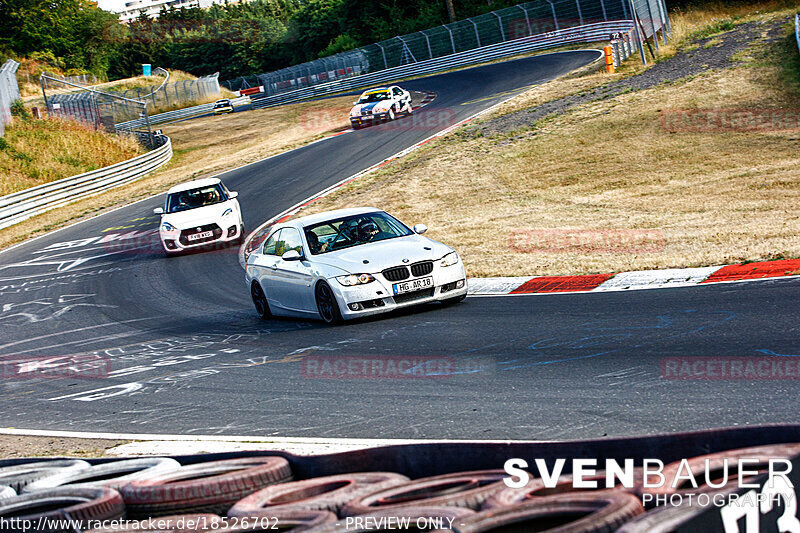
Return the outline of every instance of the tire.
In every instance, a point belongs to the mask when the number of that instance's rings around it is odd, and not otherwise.
[[[747,469],[756,469],[763,474],[768,470],[769,459],[790,459],[800,453],[800,444],[779,444],[736,449],[686,459],[689,469],[696,479],[699,485],[696,489],[690,484],[684,489],[682,485],[672,488],[672,482],[681,467],[681,462],[677,461],[666,465],[662,471],[667,481],[660,487],[644,487],[641,478],[637,488],[637,495],[650,494],[654,496],[652,500],[654,506],[655,496],[685,493],[699,493],[716,491],[738,485],[738,476],[735,470],[738,458],[757,459],[756,463],[747,465]],[[721,487],[712,488],[705,483],[705,462],[709,461],[710,471],[721,471],[725,466],[724,460],[728,458],[728,483]],[[719,480],[712,480],[717,484]],[[753,479],[745,478],[751,482]]]
[[[178,533],[196,533],[199,531],[223,531],[222,526],[221,519],[218,515],[210,514],[197,514],[175,515],[159,517],[151,523],[145,520],[137,522],[133,521],[116,526],[112,526],[89,530],[84,533],[136,533],[149,531],[164,532],[166,531]]]
[[[280,457],[269,456],[215,461],[185,466],[175,471],[155,475],[145,479],[133,481],[120,489],[130,517],[158,516],[197,512],[209,512],[223,515],[236,502],[248,495],[267,486],[292,480],[292,474],[288,461]]]
[[[319,315],[324,322],[329,325],[339,325],[344,321],[335,295],[327,282],[321,281],[317,283],[315,290],[315,299]]]
[[[504,488],[488,498],[481,508],[481,511],[508,507],[538,498],[564,494],[574,494],[595,493],[607,490],[617,490],[630,493],[636,493],[636,487],[626,488],[619,485],[613,488],[606,488],[605,482],[606,478],[606,471],[598,471],[595,475],[583,477],[588,481],[597,481],[598,489],[589,489],[573,488],[573,475],[563,475],[558,478],[554,487],[547,488],[541,478],[532,478],[526,486],[518,489],[510,488]],[[642,480],[642,472],[641,468],[634,468],[634,480]]]
[[[337,527],[341,530],[341,526],[336,524],[337,516],[330,511],[320,510],[276,509],[252,516],[240,518],[240,526],[220,530],[220,533],[234,533],[282,531],[309,531],[309,528],[314,528],[328,524]]]
[[[461,507],[477,510],[492,495],[506,486],[502,481],[508,474],[503,470],[486,470],[484,471],[464,472],[417,479],[402,485],[374,492],[348,502],[341,510],[340,516],[354,516],[386,510],[394,510],[407,507]]]
[[[181,466],[179,462],[169,458],[142,458],[138,459],[123,460],[95,465],[85,469],[75,471],[57,472],[36,481],[28,485],[23,489],[23,493],[27,493],[64,486],[79,487],[104,487],[119,490],[123,485],[138,479],[145,479],[153,475],[178,470]]]
[[[400,485],[409,482],[409,478],[400,474],[376,472],[355,473],[322,477],[271,486],[254,493],[235,504],[228,512],[228,517],[252,516],[259,513],[269,513],[280,510],[327,510],[338,514],[344,504],[354,499],[376,491]]]
[[[262,320],[270,319],[272,315],[266,295],[261,287],[259,282],[254,280],[251,284],[251,296],[257,313]]]
[[[0,485],[6,485],[11,487],[18,494],[22,492],[25,486],[35,481],[53,474],[57,472],[72,472],[88,468],[91,466],[88,462],[81,460],[56,460],[54,461],[39,461],[0,468]]]
[[[396,115],[393,107],[387,111],[386,120],[387,122],[396,120]]]
[[[59,488],[21,495],[0,501],[0,521],[5,517],[20,519],[16,522],[8,521],[10,528],[2,531],[15,533],[24,531],[21,521],[35,521],[39,527],[36,531],[54,533],[74,533],[76,529],[63,522],[71,519],[78,523],[90,521],[115,520],[124,518],[126,508],[118,491],[106,488],[77,488],[59,487]]]
[[[620,526],[644,512],[640,500],[634,495],[619,491],[608,490],[594,493],[572,493],[531,499],[522,503],[508,507],[489,510],[464,519],[460,525],[454,525],[453,530],[457,533],[479,533],[498,530],[507,531],[533,531],[551,533],[610,533],[616,531]]]
[[[0,500],[12,497],[17,495],[16,491],[12,488],[9,486],[0,486]]]
[[[441,524],[448,528],[451,523],[455,526],[468,517],[474,516],[475,512],[469,509],[461,507],[407,507],[398,509],[381,511],[360,515],[360,519],[372,518],[377,519],[390,517],[409,520],[412,528],[402,531],[417,531],[413,526],[417,524],[419,520],[424,519],[430,525],[432,520],[441,519]],[[348,533],[376,533],[375,523],[362,526],[357,522],[345,525],[339,519],[339,523],[326,524],[306,531],[306,533],[340,533],[344,531]],[[431,529],[424,528],[419,531],[427,531]],[[450,531],[446,529],[438,531]]]

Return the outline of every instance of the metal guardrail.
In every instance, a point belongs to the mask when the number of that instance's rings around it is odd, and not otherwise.
[[[399,66],[371,73],[308,87],[284,93],[252,99],[254,108],[260,108],[276,106],[325,95],[359,89],[376,84],[384,84],[404,78],[441,71],[509,56],[560,46],[565,44],[609,40],[612,33],[628,33],[634,26],[633,20],[620,20],[584,25],[513,40],[440,57]]]
[[[158,114],[149,116],[149,122],[151,125],[166,124],[205,114],[213,111],[214,103],[208,103]],[[144,119],[135,120],[118,123],[114,126],[118,132],[127,131],[136,128],[142,127],[145,123]],[[245,96],[230,100],[234,107],[249,104],[251,100],[249,96]]]
[[[157,136],[159,147],[143,155],[100,169],[56,181],[5,196],[0,197],[0,229],[13,225],[26,219],[71,202],[77,199],[119,186],[139,178],[168,162],[173,155],[171,141],[167,136]]]
[[[798,51],[800,52],[800,14],[796,14],[795,17],[795,34],[798,47]]]

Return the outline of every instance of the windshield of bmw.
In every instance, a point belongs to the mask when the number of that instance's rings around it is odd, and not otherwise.
[[[390,99],[390,93],[387,91],[383,91],[379,92],[366,93],[362,94],[358,101],[358,104],[369,103]]]
[[[166,206],[167,206],[166,213],[173,213],[206,206],[226,201],[228,197],[223,187],[219,184],[208,186],[190,190],[173,193],[168,196]]]
[[[229,101],[219,101],[221,102],[216,102],[214,107],[215,109],[220,108],[225,108],[230,106],[231,105]]]
[[[392,238],[411,235],[413,232],[403,224],[386,213],[376,212],[340,218],[305,227],[304,231],[312,254],[319,254]]]

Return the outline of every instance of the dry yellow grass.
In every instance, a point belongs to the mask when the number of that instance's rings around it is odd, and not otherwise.
[[[57,228],[85,217],[164,191],[172,185],[195,178],[211,176],[232,168],[311,142],[331,132],[349,127],[347,113],[352,104],[352,96],[221,116],[201,118],[162,127],[163,131],[173,139],[175,155],[169,164],[150,175],[119,189],[114,189],[38,216],[0,231],[0,248]]]
[[[24,120],[16,119],[7,127],[5,135],[0,141],[0,196],[45,183],[107,166],[133,157],[143,152],[139,144],[130,137],[123,137],[96,130],[77,121],[54,119]]]
[[[795,108],[800,106],[798,83],[787,83],[785,65],[798,63],[788,37],[780,43],[758,44],[744,56],[743,66],[587,105],[542,124],[534,134],[510,144],[507,140],[449,136],[317,202],[298,215],[355,205],[375,205],[386,209],[409,223],[426,222],[431,237],[455,246],[464,257],[470,276],[570,274],[710,265],[750,260],[800,256],[800,218],[796,208],[800,194],[800,170],[797,165],[798,131],[718,133],[665,133],[660,124],[660,110],[703,108]],[[660,237],[640,247],[604,241],[609,231],[647,231]],[[583,249],[564,240],[563,229],[577,230],[588,247]],[[549,89],[535,90],[517,100],[537,103]],[[518,240],[518,233],[537,232],[533,241]]]

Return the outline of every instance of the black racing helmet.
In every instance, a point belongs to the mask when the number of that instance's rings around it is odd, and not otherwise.
[[[371,220],[367,219],[359,223],[358,228],[358,239],[365,242],[371,240],[379,231],[378,226]]]

